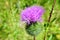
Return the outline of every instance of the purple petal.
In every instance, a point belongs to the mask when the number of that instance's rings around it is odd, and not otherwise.
[[[39,20],[42,21],[41,18],[42,20],[41,16],[44,14],[44,10],[45,11],[43,7],[39,6],[33,6],[29,7],[25,9],[21,12],[21,17],[22,21],[26,21],[28,23],[32,22],[30,21],[35,22]]]

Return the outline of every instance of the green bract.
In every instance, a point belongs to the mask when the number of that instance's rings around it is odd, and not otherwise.
[[[43,28],[42,24],[38,23],[34,23],[32,24],[28,27],[26,27],[26,29],[27,33],[33,36],[35,36],[39,34],[40,33],[42,33],[40,32],[44,29]]]

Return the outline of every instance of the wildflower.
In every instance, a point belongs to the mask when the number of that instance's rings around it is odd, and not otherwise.
[[[42,15],[43,15],[45,10],[44,9],[43,7],[39,6],[32,6],[30,7],[29,7],[25,9],[21,12],[21,17],[22,21],[24,21],[29,24],[32,22],[33,23],[39,21],[41,22],[42,20]]]

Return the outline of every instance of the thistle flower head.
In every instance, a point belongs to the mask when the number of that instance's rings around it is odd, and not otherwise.
[[[35,22],[40,21],[41,23],[42,19],[43,18],[41,18],[44,13],[44,11],[45,11],[43,7],[39,6],[33,6],[29,7],[25,9],[21,12],[21,17],[22,21],[24,21],[29,24],[32,22]]]

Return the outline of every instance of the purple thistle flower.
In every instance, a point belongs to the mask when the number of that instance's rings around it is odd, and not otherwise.
[[[41,18],[44,13],[44,11],[45,11],[43,7],[39,6],[33,6],[29,7],[25,9],[21,12],[21,17],[22,21],[24,21],[28,23],[29,25],[30,23],[31,22],[35,22],[40,21],[41,23],[42,19],[43,18]]]

